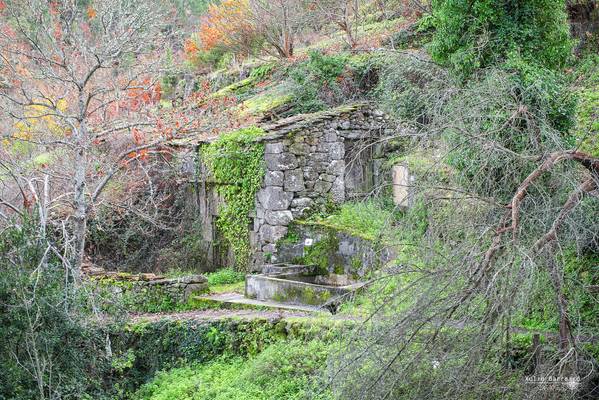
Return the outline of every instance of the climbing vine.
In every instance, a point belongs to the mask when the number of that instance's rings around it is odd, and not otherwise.
[[[232,248],[235,255],[236,266],[240,268],[247,264],[251,250],[249,240],[248,225],[250,221],[248,216],[254,207],[255,196],[261,185],[264,175],[264,167],[263,163],[264,145],[254,140],[265,132],[261,128],[249,127],[222,136],[214,142],[200,148],[201,156],[217,184],[217,192],[224,198],[224,204],[220,207],[217,222],[217,226]]]

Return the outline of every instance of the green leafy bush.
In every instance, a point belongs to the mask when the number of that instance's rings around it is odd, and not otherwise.
[[[244,274],[235,270],[231,268],[225,268],[211,273],[207,274],[207,277],[209,285],[223,285],[236,283],[244,280],[245,276]]]
[[[89,302],[94,299],[81,288],[74,284],[71,276],[64,274],[68,271],[52,253],[47,256],[46,263],[42,262],[47,244],[39,234],[39,228],[34,221],[28,220],[4,229],[0,234],[0,318],[0,399],[28,400],[39,399],[59,399],[102,398],[102,378],[110,366],[104,347],[105,331],[87,321]]]
[[[382,69],[377,87],[374,92],[376,98],[386,112],[405,123],[413,125],[430,124],[437,115],[442,113],[442,109],[452,92],[452,81],[445,70],[434,64],[423,53],[411,54],[400,54],[390,55],[386,66]]]
[[[530,63],[554,69],[560,68],[565,65],[571,54],[572,44],[563,0],[518,0],[507,2],[499,2],[492,0],[437,0],[432,3],[436,30],[430,49],[434,59],[449,66],[460,76],[467,77],[478,68],[483,68],[498,64],[515,55]]]
[[[342,89],[338,81],[342,78],[347,60],[347,56],[342,54],[332,55],[325,55],[316,51],[311,51],[307,62],[295,66],[290,70],[289,75],[294,83],[295,110],[298,112],[313,112],[322,110],[328,105],[332,105],[342,97]]]
[[[580,150],[588,153],[595,157],[599,157],[599,55],[595,54],[590,54],[582,59],[575,74],[575,83],[577,92],[579,96],[579,101],[576,118],[577,123],[574,134],[576,138]]]
[[[435,122],[436,126],[444,126],[445,139],[452,149],[445,160],[459,173],[460,184],[479,193],[506,200],[530,171],[536,166],[531,157],[569,147],[573,144],[567,129],[572,126],[575,107],[575,102],[560,79],[547,69],[535,68],[521,75],[504,69],[490,69],[473,78],[449,100]]]

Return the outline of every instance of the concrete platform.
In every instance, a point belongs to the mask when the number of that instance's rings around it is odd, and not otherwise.
[[[242,294],[234,293],[225,293],[223,294],[218,294],[202,296],[198,296],[199,299],[218,302],[221,303],[233,305],[242,305],[253,307],[262,307],[289,310],[305,311],[306,312],[331,314],[326,308],[313,306],[289,304],[266,300],[246,299]]]

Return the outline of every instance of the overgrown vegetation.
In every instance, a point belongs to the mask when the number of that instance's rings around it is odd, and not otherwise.
[[[233,284],[244,280],[245,275],[242,273],[231,268],[224,268],[212,273],[207,274],[207,277],[209,285],[220,285]]]
[[[328,399],[332,398],[326,389],[322,389],[315,377],[323,373],[328,353],[328,346],[320,341],[303,342],[299,341],[287,341],[271,345],[256,356],[248,359],[240,358],[225,358],[203,365],[183,367],[159,373],[151,382],[144,385],[135,395],[134,399],[145,400],[178,399],[185,400],[220,399],[225,400],[244,399],[242,400],[291,399],[311,398],[316,399]]]
[[[507,3],[499,3],[489,0],[479,0],[472,2],[461,0],[444,0],[433,3],[433,16],[436,33],[431,44],[431,54],[435,60],[446,64],[462,77],[466,78],[478,69],[498,65],[515,57],[523,60],[528,63],[546,68],[558,69],[565,66],[570,57],[572,46],[565,10],[565,2],[561,0],[518,0]]]
[[[0,109],[3,131],[0,160],[0,399],[296,399],[595,398],[599,387],[598,304],[599,69],[596,1],[529,0],[337,1],[198,0],[144,1],[23,2],[0,0]],[[370,285],[352,296],[334,318],[286,318],[280,311],[229,309],[243,318],[224,318],[228,311],[205,298],[179,305],[161,291],[129,296],[130,283],[106,281],[124,292],[121,299],[109,290],[97,298],[81,280],[81,265],[185,274],[213,268],[205,258],[235,258],[235,265],[207,274],[210,293],[243,293],[245,269],[251,257],[249,223],[264,174],[261,123],[358,101],[368,100],[394,118],[384,137],[359,151],[376,154],[372,169],[355,172],[380,183],[368,196],[339,205],[329,202],[293,224],[277,248],[288,246],[298,263],[317,265],[319,272],[350,275],[359,270]],[[201,185],[214,185],[223,202],[218,212],[213,243],[205,243],[196,216]],[[389,170],[400,163],[409,169],[409,207],[393,205]],[[200,176],[176,157],[175,149],[198,141],[207,176]],[[172,315],[133,316],[136,322],[111,325],[126,309]],[[371,248],[348,261],[339,255],[357,243],[372,242]],[[394,260],[364,273],[363,265],[388,251]],[[320,239],[312,245],[301,246],[298,225]],[[525,380],[530,376],[561,380],[541,385]],[[356,242],[340,243],[343,235],[357,236]],[[305,303],[319,299],[308,289]],[[294,197],[313,197],[308,189]]]
[[[206,163],[215,182],[218,183],[217,190],[225,202],[220,209],[217,224],[218,228],[234,251],[238,269],[242,269],[247,265],[250,254],[249,236],[248,228],[250,212],[254,209],[255,196],[262,183],[264,172],[263,159],[264,145],[255,141],[264,132],[259,128],[244,128],[237,131],[222,135],[214,142],[204,146],[200,149],[202,161]]]
[[[89,307],[93,301],[85,291],[75,285],[70,271],[63,268],[55,254],[49,253],[46,240],[40,233],[34,220],[26,220],[22,225],[4,229],[0,236],[0,326],[0,399],[49,399],[54,398],[73,399],[86,397],[103,398],[104,392],[102,377],[109,369],[109,361],[103,345],[105,330],[95,323]]]

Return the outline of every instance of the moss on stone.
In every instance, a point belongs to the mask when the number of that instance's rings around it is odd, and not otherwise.
[[[294,97],[283,87],[279,86],[249,98],[242,103],[240,107],[240,114],[245,116],[254,115],[259,115],[264,114],[290,102]]]

